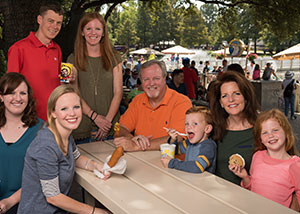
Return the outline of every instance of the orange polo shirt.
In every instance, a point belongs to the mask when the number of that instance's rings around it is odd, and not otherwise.
[[[192,103],[188,97],[177,92],[167,87],[165,95],[161,103],[156,108],[152,108],[149,102],[147,95],[143,93],[136,96],[129,105],[129,107],[125,113],[121,116],[120,120],[120,124],[128,128],[131,132],[134,131],[134,134],[137,135],[152,136],[151,139],[160,138],[158,137],[168,136],[168,134],[163,127],[175,129],[180,132],[185,132],[185,113],[188,109],[192,107]]]

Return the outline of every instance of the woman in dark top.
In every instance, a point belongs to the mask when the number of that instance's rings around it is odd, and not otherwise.
[[[211,86],[209,92],[209,101],[214,123],[214,140],[216,141],[218,146],[217,151],[217,156],[216,175],[234,183],[239,184],[240,182],[240,178],[233,174],[228,168],[228,163],[229,157],[233,154],[238,153],[244,157],[246,164],[245,168],[249,171],[253,150],[254,141],[253,132],[253,126],[258,115],[259,105],[256,99],[254,88],[250,82],[246,78],[246,77],[236,72],[228,71],[218,77],[216,81]]]
[[[12,214],[17,212],[17,209],[21,194],[21,187],[22,175],[24,164],[24,158],[28,147],[36,135],[42,124],[42,120],[38,119],[35,108],[35,101],[32,95],[33,93],[31,88],[23,75],[11,72],[13,73],[8,73],[3,76],[0,81],[0,162],[0,213]]]

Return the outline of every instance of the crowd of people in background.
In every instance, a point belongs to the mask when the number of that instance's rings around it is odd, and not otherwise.
[[[284,93],[285,109],[284,114],[278,110],[270,110],[262,113],[253,86],[249,80],[260,80],[269,81],[272,76],[278,77],[269,62],[262,73],[258,64],[253,61],[245,68],[236,63],[230,64],[224,59],[221,66],[211,66],[209,61],[196,62],[186,57],[171,55],[171,60],[183,65],[169,73],[164,62],[156,60],[154,56],[140,56],[135,64],[131,55],[125,60],[114,50],[109,39],[107,25],[103,17],[97,13],[87,13],[82,16],[78,27],[73,53],[67,58],[67,62],[72,64],[73,68],[69,83],[60,83],[59,78],[62,56],[60,48],[53,40],[61,29],[64,11],[59,4],[51,2],[41,6],[37,20],[39,26],[37,32],[30,32],[29,36],[12,45],[8,53],[7,72],[0,80],[0,214],[26,213],[109,213],[108,210],[93,207],[72,199],[68,195],[73,179],[75,166],[90,171],[97,169],[102,172],[103,165],[80,154],[76,144],[112,139],[115,146],[121,146],[127,151],[159,150],[161,144],[166,142],[177,145],[177,154],[184,155],[177,159],[166,157],[161,158],[163,167],[195,173],[209,172],[295,210],[299,210],[300,196],[300,162],[295,145],[294,134],[287,118],[291,109],[290,119],[296,119],[294,107],[296,83],[293,72],[287,71],[282,86]],[[245,165],[228,164],[229,157],[237,152],[244,158]],[[113,128],[117,121],[121,126],[117,137]],[[199,100],[205,101],[202,107],[192,106]],[[106,173],[103,179],[108,179],[111,173]],[[265,179],[269,184],[265,185]],[[278,175],[278,179],[273,178]]]

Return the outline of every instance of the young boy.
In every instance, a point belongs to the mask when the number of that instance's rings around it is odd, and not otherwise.
[[[187,139],[177,143],[177,135],[176,130],[172,129],[167,130],[170,136],[169,143],[173,143],[177,145],[178,153],[181,154],[185,154],[185,159],[182,161],[177,159],[173,159],[168,156],[161,159],[164,167],[173,168],[184,171],[188,172],[197,173],[201,173],[205,171],[205,170],[209,172],[214,173],[215,169],[216,155],[216,144],[213,140],[209,138],[211,132],[213,128],[211,114],[208,108],[203,106],[193,107],[187,110],[185,120],[185,130],[187,134]]]

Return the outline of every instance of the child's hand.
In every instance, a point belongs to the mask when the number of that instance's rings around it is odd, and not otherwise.
[[[165,128],[165,129],[171,138],[172,139],[171,142],[172,143],[176,141],[178,134],[177,134],[175,129],[173,129]]]
[[[228,165],[229,170],[233,172],[234,174],[243,179],[244,178],[248,177],[248,174],[245,168],[241,168],[241,166],[236,164],[234,165]]]
[[[166,157],[162,157],[161,160],[162,163],[165,168],[168,168],[168,165],[170,161],[172,158],[168,156],[164,156]]]

